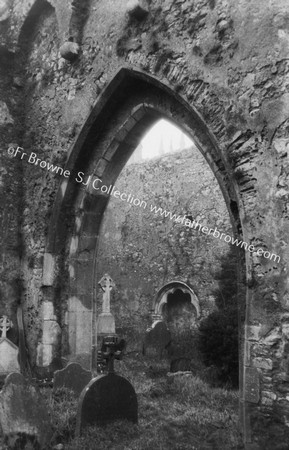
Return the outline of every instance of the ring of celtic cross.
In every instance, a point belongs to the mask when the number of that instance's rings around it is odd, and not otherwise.
[[[1,333],[6,335],[6,332],[10,329],[12,324],[10,320],[9,320],[7,316],[3,316],[1,317],[0,318],[0,329]]]

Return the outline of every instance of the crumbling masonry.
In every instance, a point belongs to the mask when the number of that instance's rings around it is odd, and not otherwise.
[[[65,354],[91,364],[91,352],[95,345],[93,305],[97,282],[94,276],[98,231],[108,197],[75,182],[76,173],[93,174],[109,186],[114,183],[145,130],[159,118],[167,117],[189,134],[207,160],[219,183],[230,214],[234,233],[248,243],[281,256],[279,263],[246,251],[246,299],[240,302],[241,370],[240,417],[247,449],[289,448],[289,254],[288,250],[289,232],[288,212],[289,204],[289,16],[287,0],[152,0],[148,1],[90,0],[2,0],[0,10],[0,128],[1,156],[0,181],[0,239],[1,253],[0,280],[1,312],[17,323],[15,312],[20,304],[24,314],[24,324],[31,362],[36,366],[48,365],[55,354]],[[65,168],[71,177],[60,176],[17,156],[9,156],[8,149],[19,147],[29,156],[34,151],[38,158]]]

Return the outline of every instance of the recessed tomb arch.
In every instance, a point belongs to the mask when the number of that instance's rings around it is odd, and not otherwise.
[[[157,320],[164,320],[163,311],[164,305],[168,304],[168,298],[170,294],[175,294],[179,290],[184,294],[188,295],[190,299],[190,303],[194,306],[196,313],[197,318],[200,318],[201,314],[201,309],[200,304],[198,298],[191,287],[187,284],[181,281],[174,280],[166,284],[159,289],[157,293],[153,302],[152,319],[154,323]]]

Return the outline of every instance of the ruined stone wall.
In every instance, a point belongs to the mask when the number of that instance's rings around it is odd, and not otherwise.
[[[212,236],[208,236],[197,230],[192,229],[151,211],[151,207],[161,208],[179,216],[185,215],[210,228],[217,229],[232,236],[230,220],[222,194],[215,178],[207,163],[196,148],[192,148],[140,163],[131,164],[125,167],[118,178],[115,185],[119,191],[145,202],[139,207],[117,198],[111,197],[104,215],[99,236],[96,272],[97,282],[108,271],[116,284],[111,305],[119,333],[128,340],[128,348],[140,350],[146,329],[151,326],[152,318],[153,301],[159,289],[164,285],[174,280],[183,281],[192,287],[200,302],[201,312],[200,321],[216,308],[214,301],[222,261],[226,256],[230,265],[236,265],[236,261],[228,255],[231,245]],[[101,289],[97,301],[99,309],[102,303]]]
[[[19,162],[15,162],[7,149],[21,141],[22,117],[22,111],[19,105],[21,97],[22,86],[14,70],[14,56],[3,48],[0,52],[0,146],[1,150],[0,157],[0,266],[0,316],[5,315],[9,316],[13,323],[14,332],[10,331],[8,336],[17,343],[17,307],[20,302],[22,287],[22,277],[20,267],[20,263],[23,247],[21,240],[22,204],[22,171]]]
[[[116,133],[132,113],[127,109],[122,117],[111,122],[111,134],[102,135],[102,146],[97,144],[109,114],[99,114],[113,92],[110,83],[123,67],[143,74],[167,87],[172,102],[178,100],[179,107],[169,107],[160,95],[158,108],[180,122],[202,150],[219,180],[230,211],[234,226],[247,242],[280,255],[280,263],[255,254],[246,253],[247,298],[242,399],[245,403],[242,420],[246,443],[263,449],[276,447],[276,438],[280,443],[288,441],[288,298],[289,292],[288,269],[288,199],[289,195],[288,140],[289,90],[288,77],[288,0],[258,1],[209,0],[193,1],[151,1],[144,7],[133,8],[125,1],[112,0],[84,2],[84,10],[60,0],[34,2],[35,9],[28,0],[23,2],[14,1],[11,9],[0,18],[1,50],[15,52],[16,65],[13,73],[23,77],[24,85],[20,95],[21,84],[16,80],[13,93],[9,89],[13,84],[6,67],[1,76],[1,100],[8,106],[9,116],[15,113],[13,132],[9,132],[9,123],[1,124],[1,147],[5,170],[2,209],[11,211],[9,230],[2,226],[1,235],[3,254],[8,256],[2,264],[1,286],[5,305],[13,298],[19,300],[21,294],[12,294],[19,257],[23,257],[23,270],[25,302],[25,325],[28,333],[28,341],[31,359],[35,363],[37,343],[41,336],[42,324],[40,309],[42,297],[53,299],[60,325],[66,327],[62,306],[70,295],[68,281],[79,289],[82,306],[91,304],[92,289],[85,288],[92,276],[87,274],[93,264],[94,244],[90,234],[85,235],[88,217],[96,220],[86,203],[75,206],[78,223],[73,214],[66,215],[68,244],[63,251],[62,265],[49,286],[42,279],[48,230],[57,234],[56,222],[48,223],[55,210],[66,208],[64,179],[22,160],[24,188],[16,196],[16,161],[7,159],[3,152],[11,142],[22,145],[25,151],[35,151],[41,159],[63,163],[70,157],[70,163],[78,171],[82,161],[90,162],[99,174],[120,172],[123,152],[109,147]],[[59,50],[71,34],[81,46],[78,58],[73,62],[62,59]],[[23,233],[23,251],[14,247],[17,226],[16,211],[23,222],[17,229]],[[74,248],[74,257],[82,271],[77,272],[64,256]],[[197,111],[192,120],[187,119],[184,104]],[[83,250],[77,244],[83,236],[92,243]],[[91,145],[81,147],[89,131]],[[111,111],[122,106],[110,100]],[[22,115],[25,116],[25,134],[22,139]],[[124,127],[118,143],[130,132]],[[144,105],[149,95],[147,90],[142,101]],[[14,241],[9,249],[7,235]],[[126,97],[134,103],[127,88]],[[74,157],[81,150],[82,159]],[[60,184],[63,189],[55,194]]]
[[[20,45],[20,55],[23,71],[21,75],[25,85],[24,92],[25,98],[24,102],[25,116],[22,150],[26,153],[22,160],[24,198],[23,213],[23,234],[24,252],[22,260],[22,267],[25,282],[23,307],[24,309],[27,341],[30,351],[31,363],[35,364],[37,344],[41,340],[43,319],[42,314],[43,290],[43,268],[45,245],[45,236],[47,232],[47,223],[59,180],[58,176],[42,170],[39,165],[35,166],[29,160],[29,155],[34,152],[42,159],[47,159],[56,164],[64,161],[59,133],[56,132],[57,122],[57,103],[55,99],[55,87],[50,87],[53,79],[53,66],[58,50],[57,24],[54,9],[47,5],[41,9],[37,22],[28,22],[22,31]]]

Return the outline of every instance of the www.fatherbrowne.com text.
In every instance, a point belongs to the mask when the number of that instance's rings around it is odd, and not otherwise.
[[[209,228],[194,220],[190,220],[186,215],[176,215],[176,214],[150,204],[150,211],[155,214],[169,219],[177,223],[201,232],[208,235],[212,235],[213,237],[235,245],[259,256],[263,256],[268,259],[280,262],[280,256],[270,252],[260,247],[256,249],[253,245],[249,245],[245,242],[219,231],[217,228]],[[107,186],[103,184],[101,179],[93,175],[85,176],[84,172],[78,172],[75,181],[85,186],[89,186],[93,189],[97,191],[99,190],[102,194],[109,195],[136,206],[146,209],[147,207],[147,202],[138,198],[131,194],[122,193],[113,185]],[[32,152],[28,155],[22,147],[9,147],[7,152],[10,157],[18,157],[22,160],[27,160],[28,163],[38,166],[51,172],[68,178],[72,175],[69,170],[65,170],[60,166],[55,165],[39,158],[38,158],[36,153]]]

